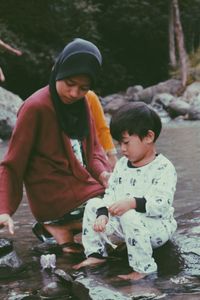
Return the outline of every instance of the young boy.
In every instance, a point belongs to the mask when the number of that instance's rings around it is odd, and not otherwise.
[[[109,188],[107,188],[103,199],[92,198],[86,206],[83,222],[83,234],[82,239],[87,259],[79,264],[74,266],[74,270],[85,266],[97,264],[105,262],[107,254],[105,245],[108,243],[112,245],[112,237],[116,236],[125,241],[127,247],[129,264],[133,269],[132,273],[125,275],[119,275],[119,278],[136,280],[140,279],[157,270],[157,266],[152,256],[153,248],[159,247],[166,243],[172,236],[177,228],[177,224],[173,216],[174,210],[172,206],[177,179],[175,169],[171,162],[163,155],[156,152],[155,142],[161,131],[161,121],[158,115],[143,102],[134,102],[121,107],[116,114],[112,117],[110,127],[113,138],[119,141],[123,157],[118,161],[110,178],[109,183]]]

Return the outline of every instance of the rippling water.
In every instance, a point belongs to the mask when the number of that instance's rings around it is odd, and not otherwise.
[[[179,215],[192,210],[200,205],[199,197],[200,193],[200,122],[182,122],[184,123],[172,124],[168,124],[164,129],[158,142],[158,150],[166,155],[174,164],[176,168],[178,175],[178,179],[177,190],[175,198],[174,205],[176,209],[176,214]]]
[[[178,181],[174,204],[176,216],[180,225],[179,232],[184,235],[176,236],[180,244],[195,243],[187,235],[188,230],[195,226],[192,230],[197,239],[200,232],[198,229],[199,209],[200,182],[199,178],[200,172],[200,122],[183,122],[175,123],[165,124],[161,135],[157,143],[157,151],[165,155],[172,161],[176,168],[178,175]],[[200,275],[200,268],[196,268],[196,276],[192,276],[193,272],[188,273],[187,269],[194,268],[195,262],[189,266],[184,266],[182,270],[176,274],[159,275],[159,276],[146,279],[136,283],[117,281],[115,275],[120,271],[122,274],[126,269],[127,265],[120,261],[106,266],[102,266],[95,269],[90,268],[86,271],[75,274],[78,280],[90,288],[90,297],[95,300],[133,299],[200,299],[199,279]],[[24,199],[21,204],[20,208],[14,216],[16,233],[13,238],[16,249],[20,257],[25,263],[27,267],[26,272],[18,276],[18,280],[14,279],[8,279],[0,282],[0,291],[1,299],[23,299],[16,296],[22,294],[35,294],[46,282],[40,268],[39,262],[39,258],[32,253],[31,248],[39,242],[36,239],[32,234],[31,229],[33,218]],[[57,266],[65,271],[72,272],[71,266],[76,263],[76,259],[65,257],[59,257],[57,260]],[[6,150],[8,144],[4,142],[0,144],[0,158]],[[0,231],[0,238],[7,237],[7,231],[4,229]],[[195,257],[189,256],[191,260]]]

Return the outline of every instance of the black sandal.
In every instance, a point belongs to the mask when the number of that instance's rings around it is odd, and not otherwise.
[[[55,239],[53,237],[44,227],[41,223],[35,222],[37,223],[34,223],[32,227],[32,231],[39,240],[43,242],[48,244],[52,244],[56,243]]]
[[[84,249],[82,245],[78,243],[72,242],[67,242],[62,244],[52,243],[53,244],[42,243],[32,248],[32,251],[35,253],[40,255],[45,254],[54,254],[59,256],[63,254],[69,254],[76,255],[80,255],[84,253]],[[78,251],[73,252],[73,250],[68,252],[69,251],[63,251],[63,248],[68,248],[66,247],[70,248],[78,250]]]
[[[61,249],[68,248],[72,250],[72,251],[63,251],[63,253],[75,254],[79,254],[84,252],[84,248],[83,248],[82,244],[81,244],[74,242],[68,242],[64,243],[57,246],[61,248]],[[73,251],[74,248],[75,251]]]

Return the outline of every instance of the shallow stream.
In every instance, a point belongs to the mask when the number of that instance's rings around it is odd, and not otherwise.
[[[80,257],[61,256],[57,257],[57,267],[73,275],[75,279],[89,289],[89,297],[83,296],[79,299],[112,300],[117,299],[121,300],[126,299],[174,299],[189,300],[200,299],[200,202],[199,198],[200,192],[200,122],[187,122],[173,123],[163,125],[165,126],[157,144],[157,150],[167,156],[175,165],[178,175],[178,180],[177,189],[174,202],[175,214],[179,225],[175,237],[175,241],[179,248],[173,249],[174,253],[173,257],[164,252],[161,254],[160,271],[157,275],[148,277],[138,282],[127,282],[121,281],[115,276],[120,273],[123,274],[127,269],[126,259],[121,260],[111,261],[107,264],[97,268],[88,268],[79,272],[74,272],[71,267],[75,263],[79,262]],[[17,212],[14,216],[15,226],[15,236],[10,238],[14,241],[14,246],[18,255],[25,265],[25,269],[15,277],[0,280],[0,299],[4,300],[37,299],[41,299],[38,295],[38,291],[53,279],[50,275],[40,269],[39,257],[31,249],[38,244],[38,241],[32,233],[31,227],[34,220],[30,212],[26,200],[25,196]],[[6,142],[0,143],[0,158],[5,153],[7,146]],[[5,229],[0,229],[0,238],[6,238],[10,237]]]

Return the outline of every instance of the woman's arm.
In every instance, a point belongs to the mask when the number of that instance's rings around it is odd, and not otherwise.
[[[19,112],[17,121],[10,140],[7,152],[3,160],[0,165],[0,214],[5,214],[12,215],[16,210],[22,198],[23,192],[23,183],[24,177],[31,153],[35,143],[37,135],[38,129],[38,116],[37,109],[33,106],[28,105],[24,103],[21,108]]]

